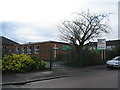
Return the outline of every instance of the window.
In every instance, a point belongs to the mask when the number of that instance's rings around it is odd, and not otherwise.
[[[27,46],[27,54],[31,54],[32,52],[32,46]]]
[[[107,46],[107,49],[112,49],[112,47],[111,46]]]
[[[3,47],[3,49],[7,49],[7,47]]]
[[[107,46],[107,49],[111,50],[116,47],[114,46]]]
[[[21,47],[21,54],[25,54],[25,47]]]
[[[112,46],[112,48],[115,48],[115,46]]]
[[[118,56],[113,59],[114,60],[120,60],[120,56]]]
[[[34,52],[35,54],[39,54],[39,45],[35,45],[34,48]]]
[[[16,47],[16,54],[19,54],[19,47]]]

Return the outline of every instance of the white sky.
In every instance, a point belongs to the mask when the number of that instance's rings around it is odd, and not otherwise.
[[[12,39],[18,42],[24,43],[29,42],[35,42],[35,41],[39,42],[43,41],[54,40],[59,41],[58,32],[56,25],[59,25],[59,23],[65,20],[71,19],[72,15],[76,12],[80,12],[89,8],[90,10],[90,11],[98,13],[111,13],[109,12],[116,13],[110,16],[110,21],[109,25],[111,26],[112,30],[110,34],[106,36],[102,37],[110,40],[119,38],[118,37],[118,23],[118,15],[117,13],[118,9],[117,2],[120,0],[3,0],[1,1],[0,2],[0,9],[1,13],[0,16],[0,20],[1,24],[4,24],[4,29],[1,30],[3,30],[2,35]]]

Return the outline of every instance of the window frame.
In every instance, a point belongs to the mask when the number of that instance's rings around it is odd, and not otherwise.
[[[16,50],[16,54],[17,54],[21,53],[18,51],[20,51],[20,47],[16,47],[15,52]]]
[[[21,48],[21,54],[25,54],[25,52],[26,54],[25,49],[27,47],[23,46]]]
[[[39,54],[40,52],[40,45],[34,45],[34,54]]]
[[[32,46],[27,46],[27,54],[32,54]],[[31,47],[31,48],[30,49],[30,47]]]

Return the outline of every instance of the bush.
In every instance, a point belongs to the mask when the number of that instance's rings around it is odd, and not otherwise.
[[[40,57],[36,56],[29,56],[36,62],[37,62],[41,61]]]
[[[37,63],[36,64],[37,67],[36,67],[38,70],[45,69],[46,63],[45,61],[40,61]]]
[[[33,69],[34,65],[35,65],[35,61],[32,60],[31,57],[25,54],[18,55],[16,54],[13,54],[9,55],[5,55],[2,60],[3,60],[2,65],[2,67],[3,71],[12,72],[23,72],[28,71],[32,69]]]
[[[35,61],[36,65],[36,69],[38,70],[45,69],[45,67],[47,63],[44,61],[39,58],[41,57],[35,56],[31,56],[31,58]]]
[[[5,55],[2,60],[2,70],[6,72],[23,72],[39,69],[43,69],[44,66],[45,68],[46,63],[43,61],[36,62],[36,60],[33,60],[29,55],[23,54],[18,55],[16,54],[12,54],[10,55]]]
[[[93,50],[84,50],[83,53],[83,65],[87,66],[96,65],[104,64],[105,62],[106,61],[101,59],[101,55],[95,51]]]
[[[100,55],[96,52],[92,50],[92,51],[85,49],[87,50],[83,50],[78,53],[77,54],[75,50],[68,51],[68,53],[63,55],[58,55],[58,58],[56,59],[62,59],[60,60],[64,62],[64,65],[71,66],[87,66],[94,65],[103,64],[106,62],[102,60],[101,59]]]

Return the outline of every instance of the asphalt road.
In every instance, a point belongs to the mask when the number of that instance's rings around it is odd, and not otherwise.
[[[118,81],[119,77],[118,79],[119,74],[119,70],[117,69],[108,69],[104,66],[96,67],[96,66],[94,67],[90,67],[89,69],[89,67],[81,69],[82,68],[75,68],[71,70],[68,70],[69,76],[67,77],[60,78],[56,79],[41,81],[34,82],[23,85],[13,85],[5,86],[3,87],[19,88],[118,88],[119,80]]]

